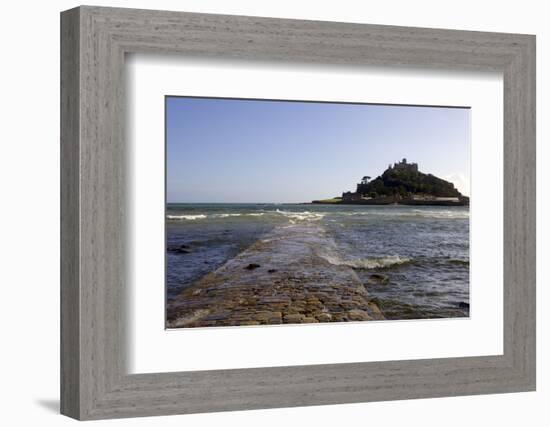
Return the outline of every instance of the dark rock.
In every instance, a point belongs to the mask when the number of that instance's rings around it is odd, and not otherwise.
[[[182,254],[187,254],[192,252],[190,246],[183,244],[182,245],[176,246],[172,246],[167,248],[168,251],[170,252]]]
[[[378,273],[374,273],[369,276],[369,282],[371,282],[375,284],[388,284],[390,280],[388,276],[384,274]]]
[[[260,265],[255,263],[250,263],[252,264],[249,264],[244,268],[248,270],[253,270],[260,267]]]
[[[469,260],[454,259],[450,259],[448,262],[455,265],[463,265],[468,266],[469,264]]]
[[[459,305],[458,303],[459,308],[469,308],[470,306],[470,304],[465,302],[459,302]]]
[[[270,269],[269,268],[268,273],[274,273],[278,270],[274,269]]]

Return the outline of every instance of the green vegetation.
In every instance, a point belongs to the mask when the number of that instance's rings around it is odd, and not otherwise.
[[[406,158],[389,166],[381,175],[372,180],[370,176],[364,176],[358,184],[355,192],[349,191],[342,193],[342,197],[338,197],[315,201],[311,203],[328,204],[352,204],[381,205],[394,204],[417,205],[460,206],[469,205],[469,198],[464,196],[455,188],[454,184],[431,174],[419,172],[417,163],[407,163]]]
[[[319,200],[314,201],[314,203],[331,204],[337,204],[342,202],[342,197],[334,197],[334,198]]]
[[[404,197],[411,194],[424,194],[439,197],[460,197],[461,193],[455,188],[453,184],[430,174],[425,174],[421,172],[407,168],[401,169],[393,168],[389,168],[381,175],[369,182],[363,182],[357,185],[357,193],[373,198],[398,194]]]

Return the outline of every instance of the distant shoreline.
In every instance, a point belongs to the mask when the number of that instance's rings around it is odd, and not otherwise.
[[[334,202],[328,201],[316,200],[306,204],[323,205],[355,205],[378,206],[398,205],[411,206],[469,206],[469,201],[457,201],[435,200],[410,200],[389,201],[383,200],[374,200],[352,201],[342,201]]]

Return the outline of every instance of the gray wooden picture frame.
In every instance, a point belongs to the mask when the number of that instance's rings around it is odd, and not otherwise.
[[[524,35],[325,22],[82,6],[61,13],[61,413],[80,420],[236,410],[525,391],[535,390],[535,36]],[[504,318],[503,355],[416,360],[127,375],[126,370],[125,279],[127,266],[125,256],[125,104],[124,62],[126,53],[164,53],[198,57],[235,58],[327,64],[409,66],[457,70],[490,70],[504,73]]]

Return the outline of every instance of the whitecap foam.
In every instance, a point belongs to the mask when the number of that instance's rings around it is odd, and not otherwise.
[[[348,266],[355,269],[380,269],[392,267],[392,266],[404,264],[412,261],[411,258],[394,255],[376,258],[369,258],[343,259],[336,255],[321,254],[320,257],[324,259],[331,264]]]
[[[322,213],[318,213],[307,211],[298,212],[284,211],[277,209],[276,212],[288,218],[291,223],[295,223],[297,221],[301,222],[304,221],[316,221],[321,219],[326,215]]]
[[[239,217],[243,215],[240,213],[223,213],[221,214],[214,214],[213,216],[216,218],[222,218],[235,217]]]
[[[451,210],[434,210],[432,211],[428,210],[424,210],[416,209],[412,211],[412,215],[417,216],[432,218],[466,219],[469,218],[469,211],[465,210],[459,210],[455,211]]]
[[[389,218],[410,217],[430,218],[441,219],[469,219],[469,211],[461,210],[427,210],[415,209],[411,211],[396,210],[394,211],[388,209],[386,210],[372,210],[348,212],[336,212],[340,215],[347,216],[371,216],[376,217],[381,216]]]
[[[264,215],[264,213],[223,213],[219,214],[214,214],[213,217],[218,218],[238,217],[244,216],[248,216],[259,217]]]
[[[167,215],[167,219],[176,220],[190,220],[205,219],[207,216],[203,214],[198,214],[194,215]]]

